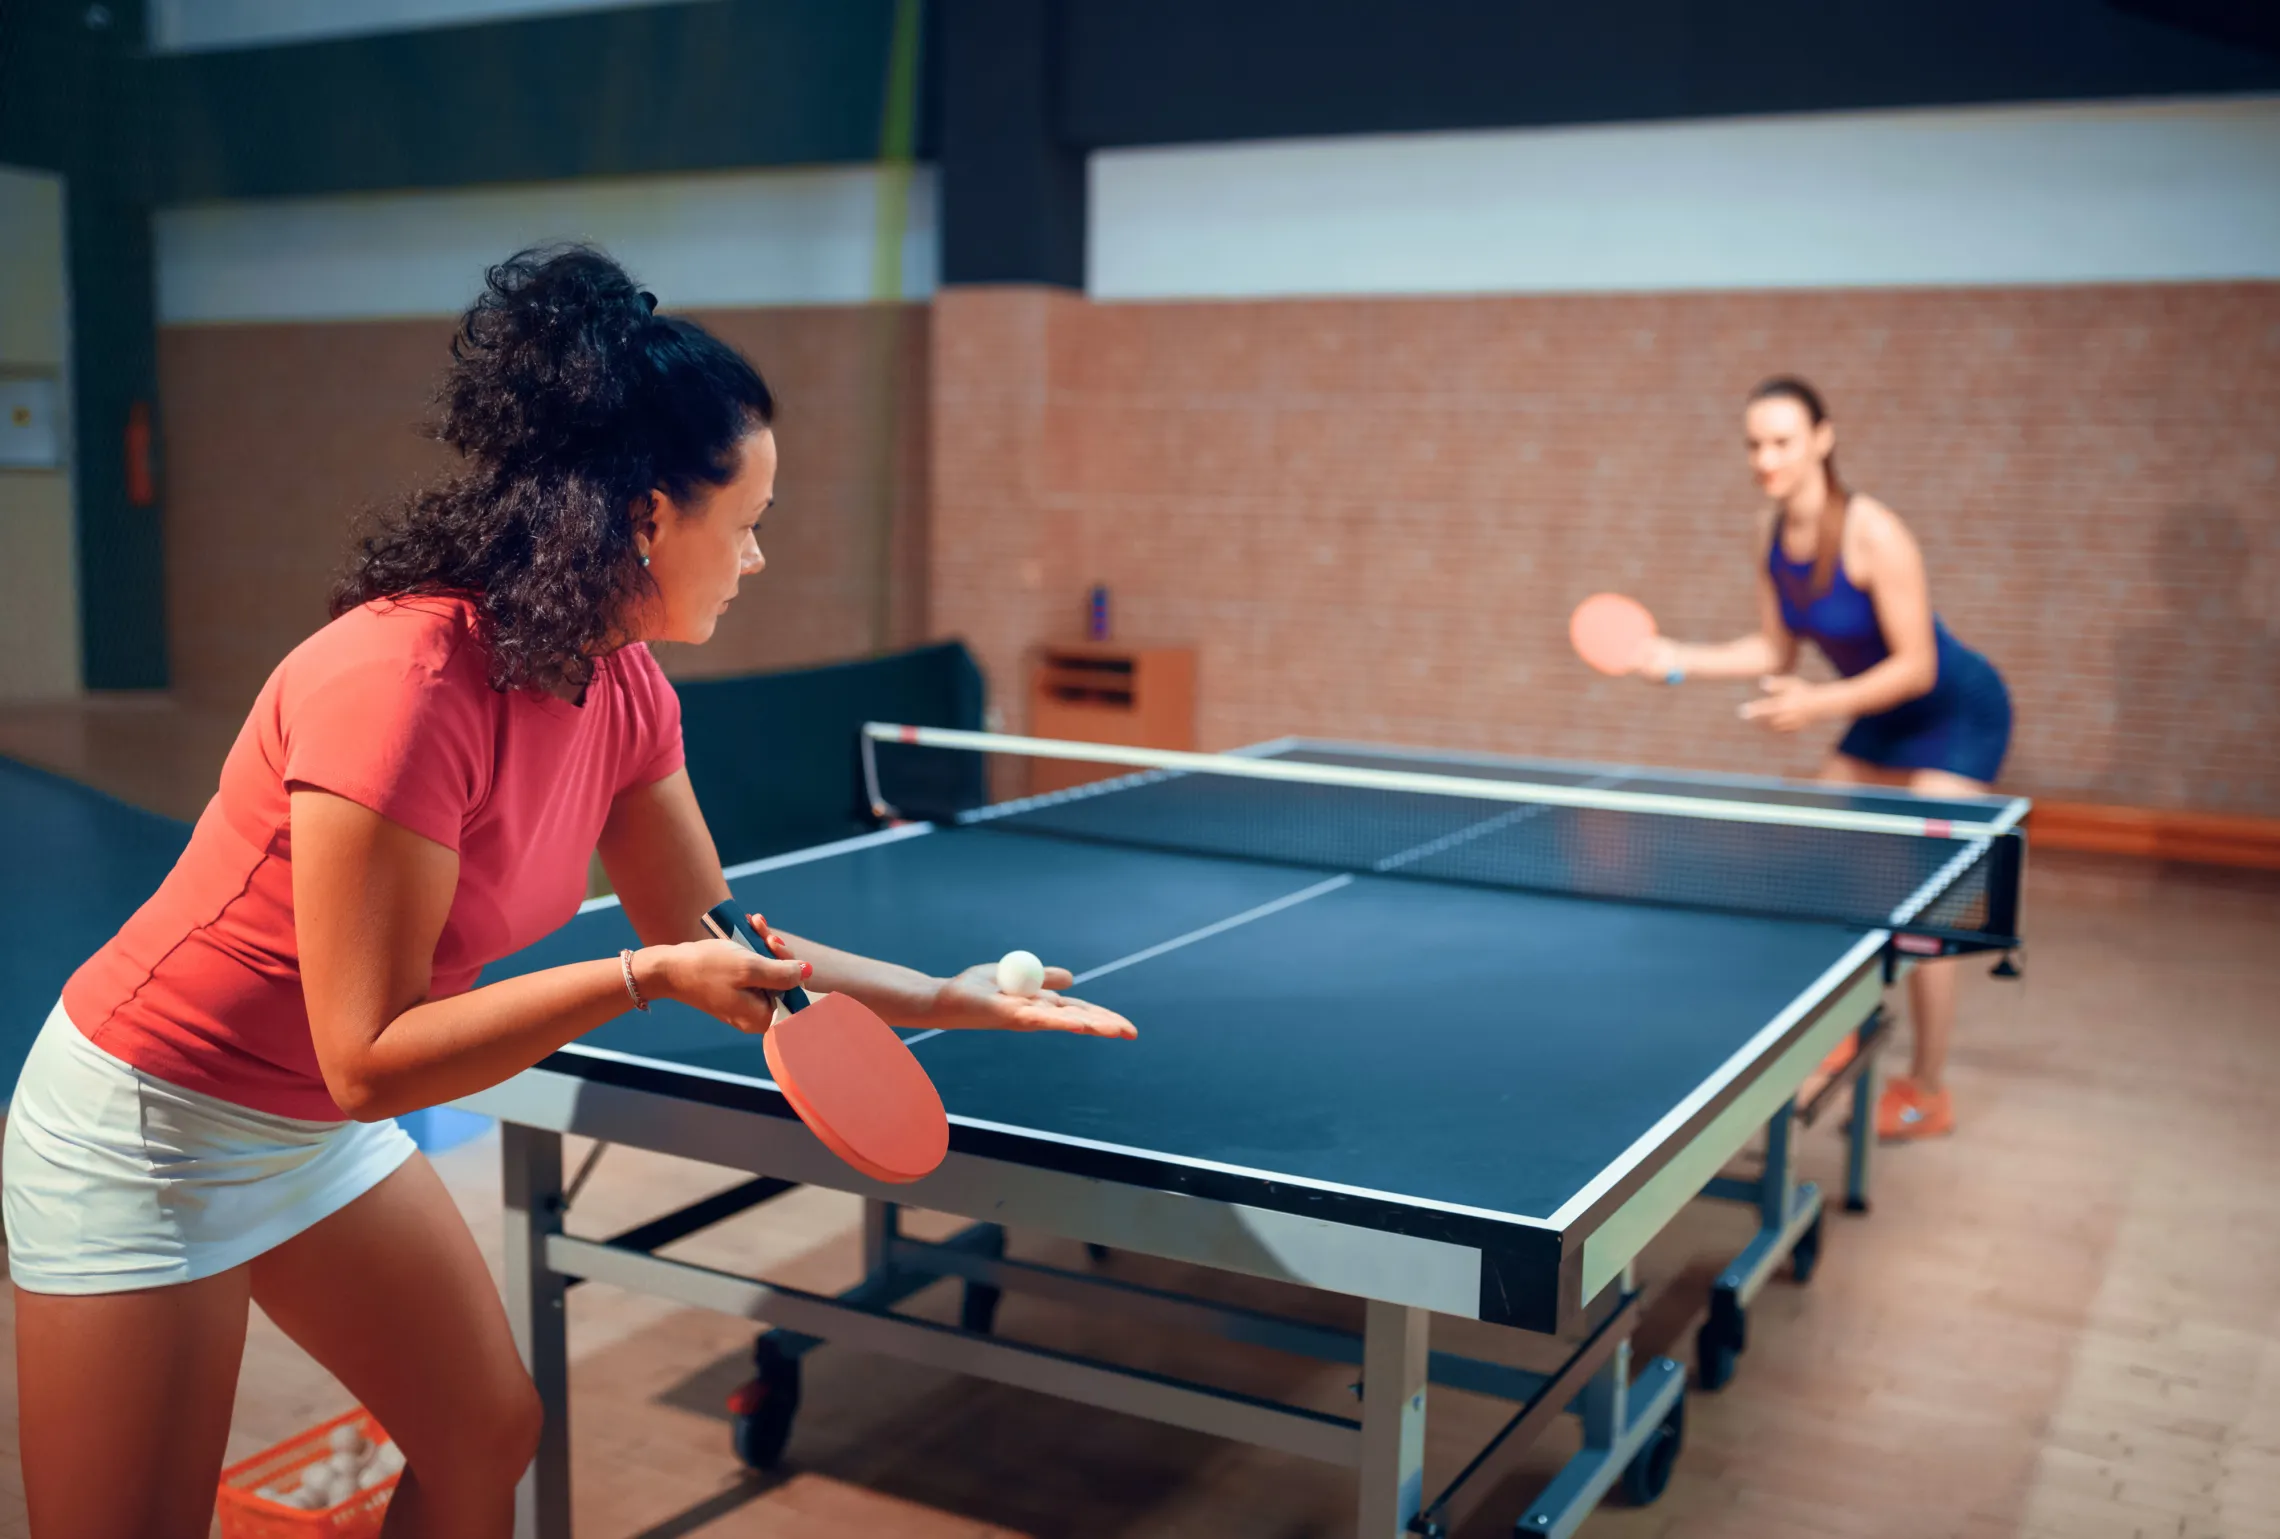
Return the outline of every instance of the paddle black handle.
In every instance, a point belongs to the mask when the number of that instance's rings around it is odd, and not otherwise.
[[[732,899],[718,904],[709,909],[702,918],[703,926],[715,937],[733,941],[763,956],[773,958],[773,953],[752,927],[747,917]],[[807,1008],[811,1001],[803,989],[796,985],[779,993],[765,989],[753,990],[775,1002],[780,1000],[788,1013],[796,1013]]]

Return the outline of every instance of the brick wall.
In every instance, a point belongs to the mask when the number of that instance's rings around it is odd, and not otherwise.
[[[679,676],[816,662],[866,651],[883,583],[891,638],[967,636],[1016,727],[1024,650],[1078,632],[1088,583],[1111,584],[1120,633],[1199,645],[1202,741],[1215,748],[1290,732],[1733,769],[1808,771],[1832,732],[1775,740],[1733,719],[1742,686],[1659,688],[1596,679],[1568,657],[1563,620],[1576,597],[1603,586],[1638,592],[1680,635],[1724,636],[1750,623],[1752,493],[1739,450],[1740,396],[1765,372],[1798,370],[1820,382],[1837,410],[1846,477],[1898,507],[1924,540],[1939,610],[2012,679],[2021,722],[2005,781],[2034,794],[2280,816],[2280,314],[2280,285],[1113,305],[1031,288],[950,289],[924,307],[745,310],[702,317],[759,363],[783,397],[781,499],[766,541],[772,567],[705,650],[664,649]],[[178,686],[191,698],[242,709],[277,658],[315,626],[352,511],[435,472],[442,457],[412,433],[442,363],[447,327],[429,323],[177,328],[163,333],[170,634]]]
[[[700,312],[693,316],[756,363],[778,396],[778,496],[762,530],[769,570],[750,582],[705,647],[660,646],[656,651],[666,671],[676,677],[711,676],[840,660],[922,640],[926,634],[927,390],[930,317],[924,305],[893,305]]]
[[[170,670],[176,691],[198,704],[242,712],[283,653],[326,621],[326,595],[356,512],[439,471],[445,456],[412,432],[444,357],[450,328],[434,323],[166,328],[159,333],[167,625]]]
[[[447,357],[448,322],[170,327],[159,336],[165,455],[168,631],[176,689],[192,701],[241,711],[281,656],[325,621],[325,596],[358,509],[391,499],[446,467],[445,453],[415,433]],[[732,611],[707,648],[660,647],[667,671],[683,676],[789,666],[865,653],[882,620],[891,642],[913,641],[924,633],[925,416],[928,318],[923,306],[744,309],[695,316],[758,363],[780,398],[781,475],[765,544],[772,568]]]
[[[2280,284],[2159,287],[1101,305],[1038,290],[951,290],[937,297],[934,324],[932,625],[975,643],[1011,725],[1019,725],[1021,654],[1034,642],[1077,633],[1088,583],[1110,584],[1121,634],[1195,642],[1201,653],[1200,738],[1214,748],[1291,732],[1708,768],[1807,772],[1835,732],[1779,740],[1734,719],[1743,685],[1647,686],[1593,677],[1565,649],[1566,613],[1598,587],[1636,592],[1678,635],[1722,638],[1751,624],[1753,490],[1740,452],[1739,403],[1764,374],[1803,372],[1831,399],[1846,479],[1892,504],[1919,532],[1940,613],[2010,677],[2020,720],[2004,782],[2030,794],[2280,815]]]
[[[992,701],[1009,727],[1020,727],[1021,660],[1028,646],[1075,631],[1074,597],[1091,573],[1082,543],[1085,522],[1069,495],[1054,488],[1055,434],[1067,435],[1052,404],[1053,351],[1081,330],[1090,313],[1082,300],[1061,292],[1008,287],[946,290],[934,300],[934,373],[929,393],[932,493],[929,526],[930,618],[937,634],[965,639],[989,676]]]

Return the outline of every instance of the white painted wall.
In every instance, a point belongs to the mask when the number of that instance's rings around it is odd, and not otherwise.
[[[485,267],[534,242],[573,238],[595,241],[623,262],[669,308],[855,303],[871,298],[872,256],[890,178],[877,167],[853,166],[564,183],[525,187],[200,204],[161,211],[156,220],[158,311],[161,324],[380,319],[458,314],[480,290]],[[921,166],[910,175],[907,220],[901,244],[901,297],[925,298],[936,285],[939,264],[934,172]]]
[[[75,507],[69,456],[69,335],[63,180],[51,174],[0,167],[0,376],[42,376],[57,380],[64,413],[65,465],[58,469],[0,469],[0,702],[68,697],[80,692],[81,678]]]
[[[147,20],[149,47],[160,53],[248,48],[508,19],[543,14],[661,4],[669,0],[151,0]]]
[[[2280,278],[2280,98],[1836,114],[1646,125],[1384,136],[1102,152],[1091,159],[1088,290],[1103,299],[2183,281]]]

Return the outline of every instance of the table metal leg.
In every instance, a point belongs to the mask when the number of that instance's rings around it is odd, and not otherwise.
[[[863,1205],[862,1256],[866,1279],[877,1279],[890,1265],[890,1248],[899,1231],[899,1205],[866,1198]]]
[[[1881,1054],[1872,1054],[1855,1080],[1851,1123],[1848,1134],[1846,1209],[1853,1212],[1866,1212],[1870,1205],[1870,1187],[1873,1154],[1876,1144],[1876,1120],[1880,1098]]]
[[[1777,1231],[1786,1227],[1792,1214],[1797,1187],[1796,1176],[1794,1103],[1784,1107],[1767,1125],[1765,1164],[1760,1186],[1758,1204],[1762,1229]]]
[[[1363,1361],[1359,1522],[1356,1530],[1362,1539],[1404,1539],[1423,1501],[1423,1462],[1430,1319],[1429,1311],[1372,1300],[1367,1305]]]
[[[1567,1539],[1593,1512],[1609,1489],[1621,1481],[1633,1501],[1644,1504],[1660,1497],[1675,1463],[1681,1442],[1685,1371],[1668,1357],[1652,1358],[1635,1380],[1629,1316],[1635,1308],[1635,1275],[1626,1267],[1621,1283],[1624,1317],[1614,1322],[1624,1335],[1600,1360],[1573,1403],[1582,1428],[1582,1445],[1514,1525],[1513,1533],[1523,1539]]]
[[[1578,1408],[1585,1448],[1595,1450],[1612,1450],[1627,1429],[1628,1417],[1627,1410],[1633,1348],[1629,1339],[1617,1345],[1606,1366],[1592,1377],[1579,1397]]]
[[[567,1354],[565,1309],[566,1279],[553,1272],[545,1257],[548,1238],[561,1232],[563,1221],[562,1135],[509,1123],[502,1124],[502,1169],[505,1204],[505,1303],[517,1347],[538,1391],[546,1417],[537,1456],[517,1487],[514,1539],[570,1539],[571,1521]]]
[[[1816,1183],[1797,1181],[1795,1135],[1796,1102],[1785,1104],[1767,1124],[1764,1169],[1755,1179],[1716,1178],[1704,1189],[1708,1196],[1748,1202],[1759,1212],[1760,1231],[1720,1273],[1711,1290],[1708,1315],[1697,1335],[1698,1373],[1702,1389],[1716,1391],[1728,1381],[1747,1342],[1747,1306],[1786,1258],[1801,1282],[1811,1275],[1820,1254],[1822,1198]]]

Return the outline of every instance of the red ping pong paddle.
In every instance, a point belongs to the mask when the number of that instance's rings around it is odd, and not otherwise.
[[[763,1035],[763,1048],[772,1076],[797,1115],[832,1153],[856,1170],[883,1182],[908,1183],[931,1173],[947,1155],[947,1113],[936,1089],[903,1040],[874,1012],[842,993],[815,1000],[796,986],[777,996],[786,1011]],[[774,955],[732,901],[711,908],[702,919],[707,931],[767,956]]]
[[[1598,593],[1584,600],[1573,612],[1570,623],[1570,641],[1581,660],[1602,673],[1619,676],[1636,670],[1647,647],[1658,631],[1651,613],[1635,599],[1614,593]]]

